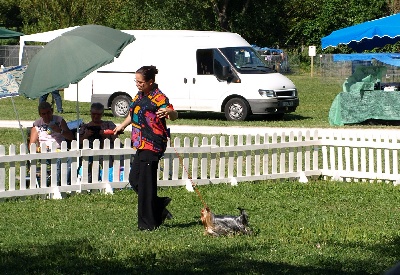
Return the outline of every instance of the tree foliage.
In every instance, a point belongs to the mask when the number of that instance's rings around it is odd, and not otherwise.
[[[278,46],[284,48],[300,48],[306,45],[320,45],[321,38],[338,29],[391,14],[399,10],[400,6],[389,0],[271,0],[172,0],[26,0],[0,0],[0,21],[3,26],[10,27],[28,34],[79,25],[92,24],[98,24],[120,29],[182,29],[205,30],[230,31],[239,33],[252,44],[256,44],[260,46]]]
[[[22,19],[20,9],[19,2],[15,0],[0,0],[0,25],[1,25],[7,28],[18,30],[18,31],[22,29]]]
[[[289,0],[290,4],[285,6],[285,12],[288,16],[288,23],[287,28],[288,32],[285,36],[286,40],[285,45],[319,45],[322,37],[329,35],[332,31],[364,22],[369,20],[376,19],[389,14],[389,10],[385,0],[376,0],[372,1],[368,0],[305,0],[301,1]]]
[[[133,0],[124,1],[124,4],[121,10],[117,12],[113,22],[107,22],[110,26],[122,29],[183,29],[206,30],[215,30],[216,28],[214,15],[207,2],[199,1],[171,0],[157,1],[159,0],[145,0],[143,1]]]

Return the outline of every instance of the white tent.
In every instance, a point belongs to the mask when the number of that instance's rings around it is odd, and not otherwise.
[[[73,26],[75,27],[70,27],[62,29],[58,29],[56,30],[39,33],[21,36],[20,37],[19,61],[19,65],[21,65],[24,47],[26,41],[38,42],[42,42],[46,43],[49,42],[57,37],[61,35],[65,32],[72,30],[80,26]]]

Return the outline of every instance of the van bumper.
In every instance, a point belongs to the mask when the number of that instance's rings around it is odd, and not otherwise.
[[[299,104],[299,100],[300,99],[296,98],[295,99],[291,99],[279,100],[275,99],[255,100],[248,100],[248,102],[251,108],[252,113],[255,114],[266,114],[283,113],[287,113],[294,112]]]
[[[107,109],[111,106],[108,106],[108,101],[110,97],[110,95],[104,94],[93,94],[91,97],[91,103],[99,103],[103,104],[105,109]]]

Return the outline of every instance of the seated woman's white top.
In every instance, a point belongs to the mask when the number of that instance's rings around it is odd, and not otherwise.
[[[56,124],[60,127],[61,122],[63,118],[59,116],[53,115],[52,120],[51,122],[47,124],[43,120],[43,118],[40,118],[33,123],[33,125],[36,129],[38,133],[38,139],[40,144],[45,142],[46,146],[51,147],[52,143],[55,142],[57,143],[57,148],[61,148],[61,142],[65,140],[65,139],[61,133],[58,133],[51,130],[51,126],[55,124]]]

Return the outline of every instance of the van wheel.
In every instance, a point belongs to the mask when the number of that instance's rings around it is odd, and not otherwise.
[[[113,101],[111,106],[112,112],[115,117],[127,117],[129,110],[129,105],[131,100],[128,96],[124,95],[120,95],[116,97],[115,97]]]
[[[224,108],[225,114],[226,119],[230,121],[243,121],[247,119],[250,113],[250,108],[247,102],[244,100],[240,98],[231,98],[227,103]]]

